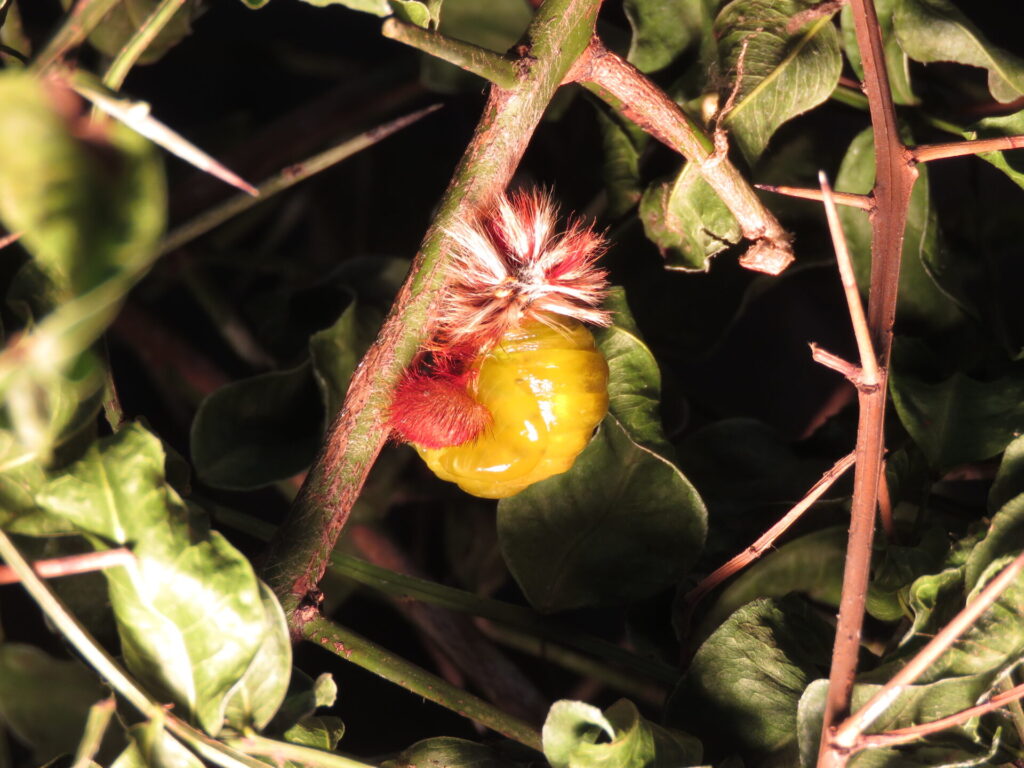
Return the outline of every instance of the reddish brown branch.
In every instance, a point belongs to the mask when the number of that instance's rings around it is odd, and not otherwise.
[[[126,548],[116,548],[102,551],[36,561],[32,565],[34,571],[42,578],[54,578],[97,571],[117,566],[127,565],[135,561],[135,555]],[[21,581],[11,566],[0,565],[0,585],[13,584]]]

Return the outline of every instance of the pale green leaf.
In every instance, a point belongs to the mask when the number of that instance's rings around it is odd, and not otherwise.
[[[387,0],[302,0],[308,4],[320,7],[325,7],[335,5],[339,5],[353,10],[367,13],[382,17],[391,15],[392,9]]]

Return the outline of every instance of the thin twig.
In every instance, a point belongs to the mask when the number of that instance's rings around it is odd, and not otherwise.
[[[16,232],[14,233],[10,233],[0,238],[0,249],[6,248],[8,246],[19,240],[23,233],[21,232]]]
[[[32,563],[32,568],[40,578],[48,579],[97,571],[117,566],[127,565],[135,561],[135,555],[127,548],[115,548],[107,550],[36,561]],[[0,585],[13,584],[22,581],[15,570],[9,565],[0,565]]]
[[[402,687],[529,747],[541,750],[540,734],[526,723],[506,713],[485,701],[456,687],[349,630],[317,616],[301,624],[301,635],[307,640],[333,653],[343,660],[353,663]]]
[[[81,44],[90,33],[121,0],[78,0],[65,19],[62,25],[32,63],[32,67],[36,72],[41,72],[60,60],[69,50]]]
[[[262,182],[257,189],[257,196],[238,195],[208,210],[170,232],[159,245],[159,254],[170,253],[254,206],[377,143],[439,109],[441,105],[435,104],[370,129],[354,137],[347,138],[338,144],[307,159],[289,166]]]
[[[833,749],[847,754],[862,749],[862,733],[894,702],[899,695],[939,659],[942,654],[988,610],[1024,569],[1024,551],[994,577],[976,597],[860,708],[837,727],[830,741]]]
[[[806,495],[777,522],[749,546],[705,578],[684,597],[680,626],[684,628],[688,627],[696,607],[705,596],[723,582],[757,559],[773,545],[775,541],[821,498],[824,494],[855,462],[855,453],[850,453],[839,460],[809,489]]]
[[[392,16],[384,21],[381,32],[384,37],[401,42],[430,54],[483,78],[505,89],[514,88],[519,78],[519,72],[516,62],[488,49],[448,37],[440,33],[409,24]]]
[[[120,49],[102,77],[103,84],[116,92],[120,89],[129,72],[149,46],[186,2],[186,0],[160,0],[160,2],[127,42]]]
[[[858,744],[863,748],[872,748],[889,747],[917,741],[924,737],[962,724],[974,718],[1018,701],[1024,697],[1024,683],[993,697],[989,701],[948,716],[926,723],[876,734],[864,735],[860,738]]]
[[[839,373],[856,387],[861,388],[861,367],[823,348],[812,341],[810,345],[812,359],[822,365]]]
[[[942,159],[980,154],[990,152],[1021,148],[1024,148],[1024,136],[1016,135],[1015,136],[999,137],[979,140],[922,145],[909,149],[914,161],[922,163]]]
[[[820,189],[794,187],[784,185],[754,184],[755,188],[770,192],[792,197],[820,202],[823,202],[823,195]],[[873,201],[870,196],[858,194],[832,191],[833,197],[837,204],[856,208],[867,211],[871,211],[873,207]]]
[[[595,36],[566,79],[582,84],[617,111],[688,160],[697,164],[703,177],[734,215],[744,237],[752,243],[739,262],[746,268],[774,275],[781,273],[793,260],[790,236],[757,196],[752,186],[722,153],[716,152],[713,139],[666,94],[631,64],[610,50]]]
[[[282,766],[290,764],[303,766],[307,768],[375,768],[370,764],[355,760],[325,749],[318,749],[304,745],[267,738],[254,733],[251,733],[243,737],[231,739],[226,743],[239,751],[249,755],[270,758],[274,765]]]
[[[867,388],[877,387],[880,379],[880,373],[853,268],[852,262],[845,239],[832,191],[824,171],[819,171],[819,181],[823,196],[823,201],[840,274],[861,362],[860,386]]]

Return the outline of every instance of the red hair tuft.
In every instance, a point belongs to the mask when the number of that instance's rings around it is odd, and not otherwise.
[[[416,370],[407,371],[394,393],[389,419],[391,428],[398,439],[429,449],[457,446],[474,439],[491,424],[492,418],[487,408],[473,398],[468,387],[470,374],[435,369],[426,371]]]

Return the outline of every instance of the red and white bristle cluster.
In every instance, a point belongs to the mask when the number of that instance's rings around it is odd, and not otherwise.
[[[551,324],[553,317],[563,317],[598,326],[608,326],[611,315],[600,308],[607,291],[606,272],[595,264],[606,248],[604,237],[578,220],[569,220],[561,233],[556,229],[558,209],[547,192],[535,189],[502,195],[449,230],[448,281],[439,305],[433,333],[425,348],[431,355],[411,367],[396,390],[391,411],[391,426],[398,439],[430,448],[458,445],[476,436],[490,424],[490,413],[470,395],[471,361],[497,344],[506,333],[530,319]]]

